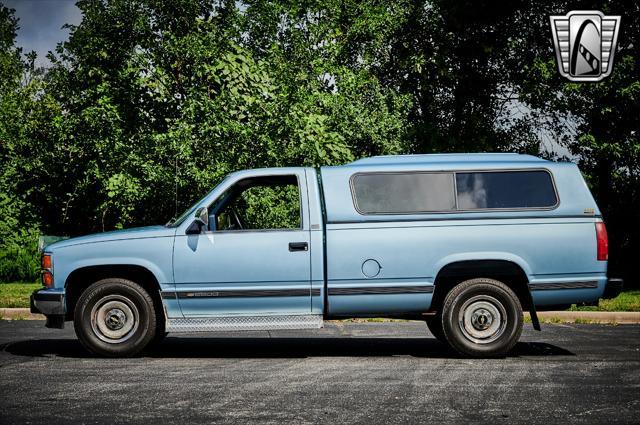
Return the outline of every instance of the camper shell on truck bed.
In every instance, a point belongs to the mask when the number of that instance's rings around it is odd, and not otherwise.
[[[556,308],[574,303],[596,303],[600,297],[618,295],[622,281],[607,278],[607,239],[602,216],[575,163],[555,163],[525,154],[439,154],[372,157],[341,166],[315,168],[305,167],[246,170],[233,173],[174,222],[167,225],[104,233],[66,240],[46,247],[43,262],[46,287],[32,295],[33,310],[47,314],[49,326],[60,326],[73,319],[79,338],[88,349],[106,355],[132,355],[168,332],[318,328],[326,318],[384,316],[424,320],[434,335],[463,354],[475,356],[503,355],[517,342],[522,326],[522,309],[530,311],[537,329],[536,309]]]

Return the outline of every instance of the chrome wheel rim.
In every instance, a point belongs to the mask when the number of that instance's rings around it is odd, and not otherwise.
[[[100,299],[94,306],[91,313],[91,324],[94,334],[101,340],[108,343],[115,344],[125,342],[133,336],[138,328],[139,324],[139,313],[137,308],[133,302],[125,296],[119,295],[109,295]]]
[[[460,329],[466,338],[474,343],[483,344],[488,344],[495,341],[504,333],[507,322],[507,315],[504,307],[500,301],[493,297],[488,295],[477,295],[464,302],[459,312],[458,319]]]

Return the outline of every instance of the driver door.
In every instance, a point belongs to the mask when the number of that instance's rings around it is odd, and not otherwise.
[[[209,227],[197,235],[176,235],[174,249],[174,273],[176,293],[184,317],[198,317],[222,315],[308,314],[311,310],[310,242],[305,171],[260,170],[242,173],[209,207]]]

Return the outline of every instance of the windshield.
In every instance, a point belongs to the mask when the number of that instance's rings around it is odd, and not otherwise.
[[[186,219],[194,214],[198,206],[202,202],[208,197],[211,192],[209,192],[191,206],[185,211],[177,218],[172,218],[169,222],[164,225],[170,228],[174,228],[178,226],[183,223]],[[219,184],[213,187],[216,187],[223,182],[226,178],[219,183]]]

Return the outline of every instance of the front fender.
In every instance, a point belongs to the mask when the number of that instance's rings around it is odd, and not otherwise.
[[[161,286],[173,283],[172,251],[174,237],[159,237],[100,242],[66,247],[52,251],[53,259],[54,287],[63,289],[69,276],[76,270],[87,267],[96,266],[121,265],[128,265],[144,267],[152,273]]]

